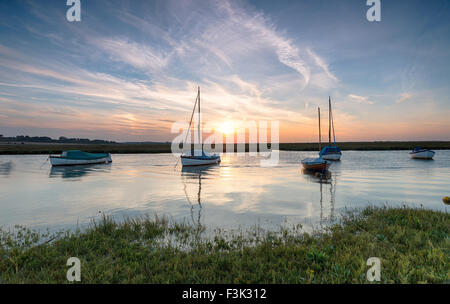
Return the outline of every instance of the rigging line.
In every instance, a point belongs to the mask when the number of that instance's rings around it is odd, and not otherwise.
[[[189,126],[189,128],[184,141],[183,144],[183,148],[185,143],[187,139],[187,138],[190,133],[190,129],[192,122],[196,107],[199,95],[199,93],[198,93],[196,98],[193,110],[191,116]]]
[[[192,122],[196,107],[198,98],[199,96],[199,92],[196,97],[193,110],[191,116],[189,124],[188,131],[185,138],[183,142],[183,149],[185,148],[185,144],[189,134],[190,134],[190,129]],[[180,158],[179,157],[174,167],[174,171],[175,170],[179,162]]]
[[[199,172],[199,188],[197,201],[199,206],[197,224],[197,234],[200,232],[201,228],[201,212],[202,206],[200,201],[201,185],[201,175]],[[195,224],[194,215],[194,205],[190,198],[189,197],[187,190],[187,184],[183,179],[183,186],[184,184],[183,190],[185,194],[187,202],[188,202],[191,208],[190,209],[192,224]]]
[[[193,208],[193,203],[191,201],[187,192],[187,186],[185,182],[183,180],[184,187],[183,189],[187,200],[190,206]]]
[[[41,169],[43,165],[47,163],[47,162],[50,158],[50,156],[48,156],[46,160],[42,163],[39,169]]]

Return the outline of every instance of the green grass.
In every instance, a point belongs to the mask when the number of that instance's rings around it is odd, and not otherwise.
[[[446,213],[422,209],[369,207],[362,210],[345,212],[338,222],[323,230],[307,233],[299,227],[272,232],[262,232],[256,229],[243,233],[226,234],[218,232],[213,239],[202,237],[202,229],[184,224],[176,224],[164,218],[146,218],[129,220],[118,223],[108,217],[84,230],[72,233],[42,234],[18,227],[13,231],[1,231],[0,262],[0,283],[66,283],[67,259],[72,256],[81,259],[81,283],[368,283],[365,277],[368,268],[366,262],[369,257],[379,257],[381,261],[381,283],[449,283],[450,229],[450,216]]]
[[[59,154],[65,150],[82,150],[87,152],[98,153],[106,152],[123,154],[130,153],[171,153],[171,143],[166,143],[156,144],[152,143],[144,144],[122,144],[118,143],[114,144],[61,144],[57,143],[51,144],[31,143],[17,144],[12,144],[0,143],[0,155],[17,154]],[[423,148],[433,149],[437,150],[442,149],[450,149],[450,141],[402,142],[380,141],[378,142],[345,142],[337,143],[342,150],[411,150],[415,147],[419,146]],[[289,151],[318,151],[318,143],[279,143],[279,149]],[[252,149],[256,151],[257,145],[252,143]],[[249,151],[249,144],[246,144],[244,150]],[[237,150],[237,145],[234,145],[234,150]]]

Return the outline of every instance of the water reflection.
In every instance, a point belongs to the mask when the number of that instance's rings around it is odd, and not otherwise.
[[[310,181],[322,184],[323,183],[331,183],[332,177],[332,173],[328,170],[327,170],[323,172],[312,171],[304,169],[302,169],[302,172]]]
[[[315,183],[319,184],[320,197],[319,201],[320,205],[320,226],[323,227],[325,222],[329,220],[329,221],[333,221],[335,217],[335,198],[337,177],[336,174],[333,178],[333,174],[331,171],[319,172],[312,172],[308,170],[303,169],[302,172],[309,181]],[[324,215],[324,200],[324,193],[327,186],[329,189],[329,206],[329,216]]]
[[[335,200],[336,194],[335,196],[336,191],[337,177],[334,177],[336,178],[330,179],[329,187],[330,197],[330,215],[329,217],[330,221],[334,221],[335,217]],[[323,221],[323,218],[321,218],[321,221]],[[323,211],[323,208],[322,209]]]
[[[93,165],[85,165],[69,166],[65,166],[51,167],[49,175],[50,178],[55,178],[60,177],[64,179],[68,178],[69,179],[75,179],[92,174],[96,174],[104,172],[105,173],[109,173],[111,170],[111,164],[97,164]]]
[[[278,229],[280,224],[301,224],[307,227],[326,225],[329,218],[337,217],[342,208],[360,208],[368,204],[377,206],[405,204],[439,210],[448,210],[449,206],[442,203],[442,197],[448,195],[450,176],[450,151],[440,151],[432,162],[412,161],[405,151],[348,151],[342,161],[333,163],[328,175],[302,174],[300,160],[313,155],[309,152],[280,152],[280,162],[278,166],[268,168],[260,166],[260,158],[237,155],[223,155],[221,166],[174,168],[174,158],[172,154],[130,154],[116,155],[114,164],[56,168],[51,169],[47,164],[42,166],[46,156],[34,155],[0,156],[0,226],[11,227],[18,224],[34,227],[69,227],[74,223],[89,222],[89,218],[100,210],[105,213],[135,216],[155,213],[172,217],[178,221],[191,221],[198,226],[210,228],[225,228],[252,227],[256,224],[268,229]]]
[[[5,177],[9,175],[10,174],[13,167],[13,165],[12,161],[8,161],[4,162],[0,162],[0,176],[5,176]]]
[[[204,180],[214,171],[220,166],[216,164],[214,165],[203,166],[187,167],[182,167],[182,180],[184,188],[183,188],[186,198],[186,199],[190,206],[191,217],[192,223],[197,229],[197,234],[202,231],[203,227],[201,219],[202,203],[201,198],[202,192],[202,180]]]

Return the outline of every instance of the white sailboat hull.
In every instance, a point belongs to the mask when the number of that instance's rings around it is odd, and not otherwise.
[[[52,166],[62,166],[79,165],[94,164],[107,163],[111,163],[112,159],[110,155],[107,157],[95,159],[71,159],[60,157],[50,156],[50,161]]]
[[[410,153],[410,158],[415,159],[431,159],[433,158],[435,153],[434,151],[426,150],[427,151],[411,152]]]
[[[320,156],[325,160],[330,160],[335,161],[340,160],[341,156],[341,154],[339,153],[335,153],[331,154],[327,154]]]
[[[219,162],[221,161],[220,157],[212,159],[203,159],[187,157],[181,157],[182,166],[198,166],[215,164],[221,163]]]

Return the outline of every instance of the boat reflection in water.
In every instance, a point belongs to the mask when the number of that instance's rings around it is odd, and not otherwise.
[[[319,200],[320,204],[320,226],[322,227],[326,226],[326,222],[333,222],[335,218],[335,203],[336,183],[337,179],[335,176],[333,179],[333,173],[327,170],[323,172],[316,172],[308,170],[303,169],[302,172],[307,179],[312,182],[319,184],[320,198]],[[327,192],[326,194],[327,188],[329,188],[329,207],[324,206],[324,201],[326,200]],[[329,216],[324,215],[329,211]]]
[[[56,178],[60,177],[64,179],[75,179],[90,175],[91,174],[97,174],[103,172],[108,174],[111,170],[111,163],[107,164],[84,165],[66,166],[52,166],[49,175],[50,178]]]
[[[205,181],[211,173],[219,168],[219,164],[212,164],[214,165],[200,166],[183,166],[181,170],[182,174],[182,180],[184,188],[186,199],[190,206],[192,224],[196,227],[196,231],[197,235],[204,230],[204,226],[202,224],[201,216],[202,206],[202,202],[201,198],[202,192],[202,181]]]
[[[332,173],[328,170],[321,172],[313,170],[310,170],[303,168],[302,171],[303,174],[313,181],[320,183],[331,183]]]
[[[13,165],[12,161],[7,161],[5,162],[0,162],[0,176],[9,176],[13,167]]]

